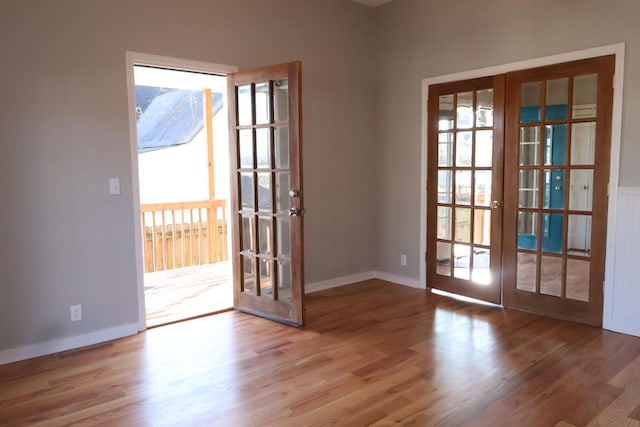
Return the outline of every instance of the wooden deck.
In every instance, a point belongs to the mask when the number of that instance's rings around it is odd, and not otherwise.
[[[233,301],[230,265],[228,262],[219,262],[214,264],[208,264],[149,273],[145,273],[144,283],[147,326],[151,327],[200,316],[221,311],[232,307]]]
[[[373,280],[307,295],[307,327],[297,329],[235,311],[155,328],[132,337],[0,367],[0,425],[171,426],[405,426],[640,426],[640,339],[584,325],[496,307],[465,302],[377,280]]]

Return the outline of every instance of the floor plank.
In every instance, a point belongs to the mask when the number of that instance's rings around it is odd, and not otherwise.
[[[516,426],[640,426],[640,339],[583,325],[495,307],[465,302],[377,280],[372,280],[308,295],[306,328],[296,329],[238,312],[229,312],[156,328],[132,337],[0,367],[0,426],[36,425],[193,426],[296,426],[317,425]]]

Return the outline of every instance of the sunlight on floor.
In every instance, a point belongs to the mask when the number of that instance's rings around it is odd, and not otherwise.
[[[145,298],[147,317],[147,326],[151,327],[186,319],[227,309],[233,306],[232,298],[231,267],[229,262],[219,262],[219,263],[188,267],[145,274]]]

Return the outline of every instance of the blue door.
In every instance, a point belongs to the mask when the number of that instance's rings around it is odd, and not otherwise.
[[[545,168],[543,172],[543,208],[563,210],[564,206],[564,194],[566,178],[564,170],[551,168],[555,166],[562,166],[566,164],[566,147],[567,129],[566,124],[544,125],[544,140],[543,155]],[[541,244],[543,252],[551,252],[558,253],[562,252],[563,226],[563,214],[543,213],[541,220]],[[541,108],[537,106],[525,106],[520,109],[520,123],[535,123],[541,121]],[[530,230],[518,232],[518,247],[522,249],[537,250],[537,235]],[[546,105],[546,120],[564,120],[567,116],[567,104]]]
[[[566,125],[549,125],[545,127],[545,166],[564,165],[566,157]],[[564,206],[564,193],[566,180],[565,171],[557,169],[544,169],[544,182],[543,207],[547,209],[555,209],[562,210]],[[542,217],[542,251],[560,253],[562,252],[563,227],[563,214],[544,213]],[[547,115],[550,115],[550,107],[553,107],[552,113],[557,113],[559,119],[566,118],[566,105],[547,106]]]

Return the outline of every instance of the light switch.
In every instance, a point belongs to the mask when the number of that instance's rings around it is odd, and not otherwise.
[[[110,178],[109,181],[109,194],[112,195],[119,195],[121,194],[120,187],[120,182],[119,178]]]

